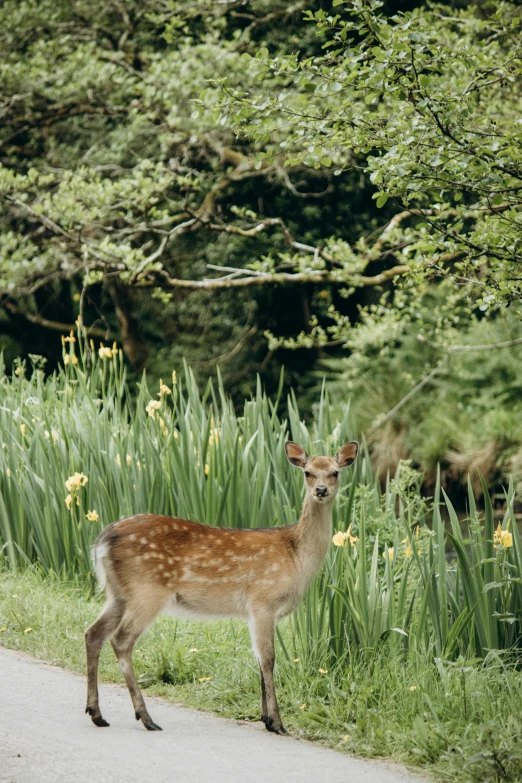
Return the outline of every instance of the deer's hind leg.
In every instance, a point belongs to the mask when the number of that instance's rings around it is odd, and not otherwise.
[[[85,712],[90,715],[94,724],[99,727],[106,727],[110,725],[102,716],[99,706],[98,681],[98,670],[99,656],[104,643],[108,639],[115,633],[123,617],[125,606],[123,602],[115,597],[111,597],[97,619],[85,632],[86,655],[87,661],[87,703]]]

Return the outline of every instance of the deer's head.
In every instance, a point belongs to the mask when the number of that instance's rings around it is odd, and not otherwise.
[[[301,469],[305,477],[307,494],[315,501],[320,503],[331,502],[336,496],[339,485],[339,474],[340,470],[354,463],[358,453],[358,442],[350,442],[341,447],[334,458],[325,456],[309,457],[304,449],[297,443],[288,440],[285,445],[286,454],[291,464]]]

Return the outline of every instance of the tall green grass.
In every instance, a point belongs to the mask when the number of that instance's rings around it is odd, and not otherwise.
[[[303,444],[310,453],[334,453],[341,444],[354,438],[348,404],[339,420],[332,421],[327,391],[324,387],[312,423],[304,424],[294,394],[287,399],[285,419],[279,415],[280,399],[270,401],[259,386],[238,416],[219,381],[199,390],[188,367],[151,391],[143,379],[136,396],[129,395],[121,352],[107,348],[98,353],[91,344],[64,343],[65,368],[47,379],[38,365],[10,377],[0,373],[0,546],[3,558],[14,571],[36,562],[41,572],[91,580],[90,545],[102,527],[119,518],[144,511],[181,516],[214,525],[255,528],[296,522],[304,494],[302,476],[286,459],[283,442],[289,437]],[[286,656],[312,662],[329,658],[339,662],[356,651],[364,656],[385,646],[396,655],[419,651],[442,661],[464,656],[483,660],[500,650],[514,650],[520,645],[522,606],[522,546],[514,518],[512,483],[507,491],[502,537],[495,534],[491,501],[485,490],[485,511],[478,511],[473,492],[469,489],[469,535],[465,535],[449,499],[437,487],[432,503],[422,497],[418,476],[406,463],[382,490],[364,448],[353,468],[342,473],[342,487],[334,506],[333,529],[345,531],[351,525],[355,544],[330,549],[324,568],[291,621],[291,648],[281,640]],[[446,559],[448,541],[455,556]]]

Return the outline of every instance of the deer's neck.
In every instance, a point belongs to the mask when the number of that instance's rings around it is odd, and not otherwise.
[[[320,503],[307,496],[304,503],[300,519],[295,528],[295,541],[296,551],[304,572],[310,582],[322,565],[331,540],[332,511],[333,501]]]

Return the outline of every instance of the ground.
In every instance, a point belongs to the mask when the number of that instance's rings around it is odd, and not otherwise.
[[[17,652],[0,648],[0,692],[2,696],[0,715],[0,783],[93,783],[139,783],[147,779],[159,783],[177,781],[181,783],[252,783],[262,780],[289,783],[417,783],[427,780],[398,765],[353,758],[302,740],[269,734],[260,723],[234,722],[176,706],[159,699],[148,699],[151,714],[165,731],[148,733],[135,721],[128,693],[120,686],[102,684],[100,689],[103,713],[111,723],[110,728],[97,729],[83,712],[85,693],[85,679]]]

